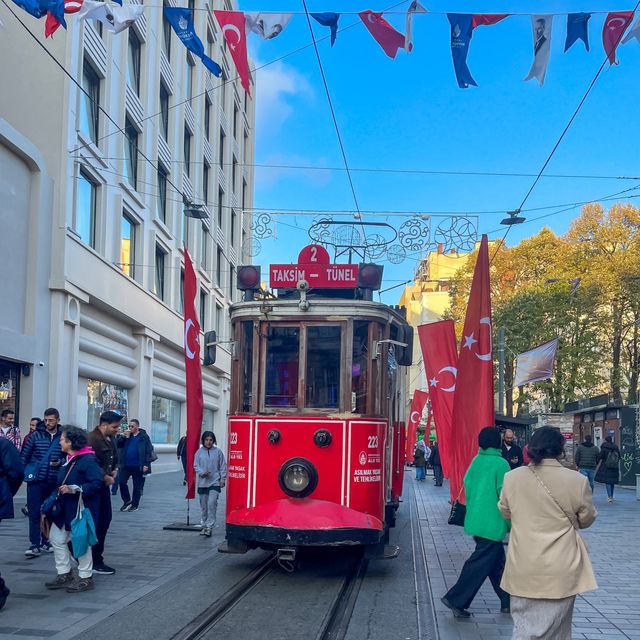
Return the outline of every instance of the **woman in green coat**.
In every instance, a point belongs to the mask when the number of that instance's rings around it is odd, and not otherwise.
[[[480,431],[478,438],[480,450],[471,463],[464,478],[466,501],[465,533],[472,536],[476,544],[475,550],[465,563],[457,582],[441,599],[444,605],[453,611],[455,617],[469,617],[468,608],[487,577],[489,578],[495,592],[499,596],[501,612],[508,613],[510,609],[509,594],[499,587],[505,565],[505,554],[502,541],[507,531],[507,523],[502,516],[497,506],[505,475],[510,469],[508,462],[502,458],[500,432],[494,427],[486,427]]]

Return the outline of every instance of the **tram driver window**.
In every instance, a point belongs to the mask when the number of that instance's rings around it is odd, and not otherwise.
[[[298,394],[299,364],[299,327],[279,327],[269,326],[266,345],[265,405],[275,407],[296,407]]]
[[[367,381],[369,354],[368,344],[369,344],[369,322],[354,321],[353,338],[352,371],[352,385],[351,390],[352,404],[351,411],[354,413],[366,413]]]
[[[307,326],[307,335],[306,366],[305,384],[306,408],[339,408],[340,388],[341,338],[341,328],[337,326]]]

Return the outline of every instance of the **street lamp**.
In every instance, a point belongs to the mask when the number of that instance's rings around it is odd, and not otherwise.
[[[198,219],[203,220],[207,220],[209,216],[208,212],[203,204],[197,204],[189,200],[184,203],[183,213],[186,217]]]
[[[512,225],[521,224],[525,222],[527,218],[517,215],[521,213],[520,209],[517,209],[513,211],[508,211],[508,217],[504,218],[501,222],[502,225],[510,226]]]

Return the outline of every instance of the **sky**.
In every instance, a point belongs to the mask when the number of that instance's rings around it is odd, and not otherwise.
[[[339,11],[341,30],[333,49],[325,38],[318,46],[363,221],[388,223],[397,229],[407,218],[385,212],[469,215],[492,240],[502,238],[506,229],[499,222],[520,205],[605,58],[602,42],[602,27],[607,11],[634,9],[634,3],[623,0],[576,0],[518,3],[490,0],[464,3],[451,0],[422,3],[431,13],[415,15],[413,30],[414,50],[409,54],[399,51],[395,61],[387,57],[356,16],[344,13],[369,9],[381,11],[390,6],[340,0],[308,0],[309,11]],[[299,250],[311,241],[307,232],[315,215],[304,214],[305,210],[353,212],[354,200],[345,170],[321,170],[344,166],[319,67],[301,2],[282,0],[241,0],[239,9],[299,12],[277,38],[265,41],[250,33],[248,48],[256,70],[256,164],[306,166],[314,169],[294,170],[256,167],[254,207],[268,211],[291,210],[291,214],[275,214],[275,239],[264,239],[253,261],[263,265],[263,275],[270,263],[296,262]],[[640,130],[636,124],[640,98],[640,43],[634,40],[618,48],[619,65],[605,67],[544,172],[574,177],[542,177],[522,208],[527,223],[513,227],[506,242],[510,246],[547,226],[560,235],[580,212],[580,206],[558,213],[575,203],[597,200],[640,185]],[[446,13],[506,13],[519,12],[496,25],[475,28],[467,63],[479,87],[458,89],[451,58],[450,31]],[[534,80],[524,82],[533,58],[531,19],[527,12],[564,14],[554,16],[550,60],[543,88]],[[589,27],[590,53],[579,41],[565,54],[566,12],[594,11]],[[397,265],[385,260],[384,289],[413,279],[420,255],[417,251]],[[408,1],[399,4],[384,17],[403,34]],[[523,173],[534,177],[419,174],[415,171]],[[382,301],[396,304],[402,292],[401,286],[383,294]],[[328,30],[314,22],[313,27],[317,39],[328,36]],[[400,170],[409,172],[363,172],[356,169]],[[640,195],[640,188],[620,197]],[[432,217],[432,229],[442,220]]]

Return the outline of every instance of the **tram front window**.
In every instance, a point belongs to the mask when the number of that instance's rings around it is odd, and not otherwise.
[[[340,388],[341,340],[341,328],[337,326],[307,326],[306,370],[305,381],[306,408],[339,408]]]
[[[275,407],[297,407],[299,369],[299,327],[278,327],[270,326],[268,330],[266,348],[265,405]]]
[[[367,383],[367,378],[369,358],[369,322],[358,321],[354,322],[353,337],[352,376],[352,405],[351,410],[355,413],[366,413]]]

